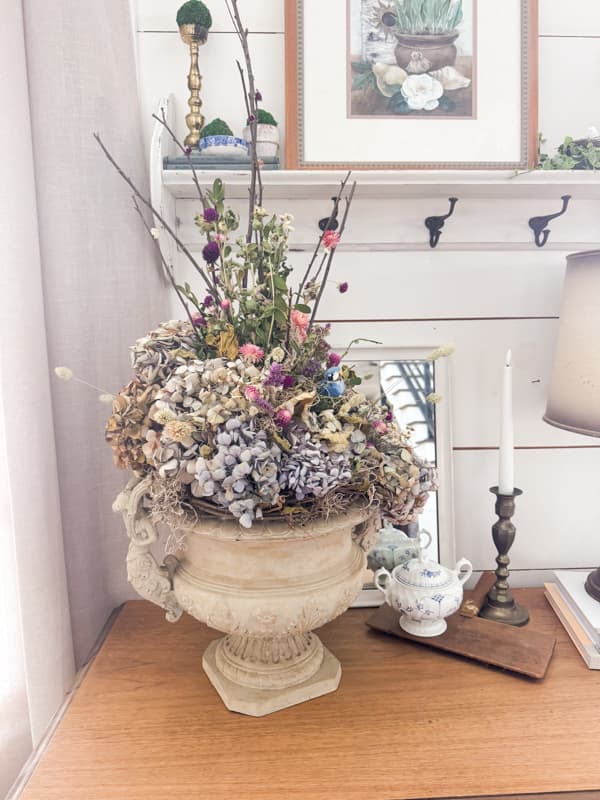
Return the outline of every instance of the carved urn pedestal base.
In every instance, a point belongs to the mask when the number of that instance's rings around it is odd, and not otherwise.
[[[362,588],[367,553],[374,542],[379,527],[378,514],[374,509],[353,507],[341,514],[293,526],[283,520],[261,520],[245,531],[233,517],[203,519],[178,529],[185,537],[184,546],[160,568],[149,550],[158,538],[147,511],[150,481],[133,479],[113,507],[123,515],[130,541],[127,563],[129,580],[140,595],[166,609],[168,621],[176,621],[183,611],[226,635],[211,644],[203,656],[203,669],[228,709],[249,715],[261,716],[337,690],[341,675],[341,665],[312,631],[336,618],[350,606]]]
[[[212,642],[204,653],[202,664],[205,672],[227,708],[232,711],[258,717],[289,707],[334,691],[338,688],[341,676],[341,664],[323,645],[315,634],[310,633],[306,635],[270,640],[231,636]]]

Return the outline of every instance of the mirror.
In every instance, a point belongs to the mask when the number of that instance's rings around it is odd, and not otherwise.
[[[419,352],[411,351],[389,358],[387,353],[373,351],[369,358],[364,351],[359,354],[354,350],[346,360],[363,380],[358,389],[370,398],[379,400],[388,406],[402,429],[412,428],[412,441],[416,451],[422,458],[437,465],[440,473],[440,488],[438,492],[432,492],[417,522],[402,529],[411,536],[416,536],[421,529],[431,533],[432,542],[424,553],[433,560],[450,563],[454,555],[453,539],[450,515],[441,513],[449,495],[449,457],[450,451],[448,429],[443,423],[448,416],[448,398],[442,389],[442,384],[446,384],[443,362],[431,362],[426,359],[430,349]],[[363,591],[354,605],[359,606],[379,605],[384,597],[373,587],[371,571],[366,571]],[[427,401],[427,396],[434,392],[442,395],[441,405],[435,405]]]

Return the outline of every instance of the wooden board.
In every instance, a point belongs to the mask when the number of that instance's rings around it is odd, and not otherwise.
[[[447,798],[508,795],[511,800],[525,794],[588,791],[600,797],[600,716],[600,672],[588,669],[539,590],[519,590],[514,594],[532,613],[531,629],[558,636],[556,652],[544,681],[516,678],[506,672],[380,634],[365,626],[372,610],[352,610],[319,631],[324,644],[342,661],[343,674],[338,692],[258,720],[227,712],[200,667],[203,650],[219,634],[185,615],[175,626],[167,623],[161,610],[143,601],[127,602],[83,681],[22,796],[23,800],[163,800],[167,797],[204,800],[397,800],[408,798]]]
[[[540,679],[545,676],[553,653],[556,641],[554,636],[532,630],[527,627],[518,628],[477,617],[468,618],[460,614],[455,614],[447,619],[448,628],[445,633],[435,637],[418,637],[404,631],[400,626],[398,613],[387,605],[383,605],[368,619],[367,624],[373,629],[432,648],[455,654],[530,677]]]

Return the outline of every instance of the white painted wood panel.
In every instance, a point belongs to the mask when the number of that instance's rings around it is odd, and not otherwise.
[[[478,199],[466,197],[457,203],[454,214],[445,224],[436,254],[441,252],[449,245],[493,244],[499,250],[517,243],[527,245],[532,253],[548,253],[535,247],[533,233],[528,224],[531,217],[558,212],[562,206],[561,194],[550,186],[545,189],[546,197],[525,199],[513,198]],[[443,198],[413,199],[392,198],[378,202],[364,198],[358,173],[358,183],[343,239],[344,247],[397,244],[403,247],[418,245],[429,247],[429,233],[424,223],[427,217],[448,212],[448,200]],[[583,248],[600,244],[600,182],[598,199],[592,200],[581,197],[576,187],[570,190],[573,197],[565,215],[549,224],[551,232],[549,241],[552,245],[567,244],[567,251],[574,245]],[[294,198],[291,186],[287,199],[264,199],[263,204],[270,213],[290,212],[295,216],[292,243],[304,247],[314,244],[319,233],[318,220],[329,216],[332,209],[331,195],[323,198],[301,199]],[[183,236],[195,238],[193,220],[199,205],[197,200],[177,200],[177,214],[181,221]],[[247,219],[247,202],[230,200],[230,204],[243,219]],[[226,175],[220,175],[224,180],[226,196],[230,196]]]
[[[589,89],[600,81],[600,38],[542,38],[540,42],[539,56],[540,62],[540,130],[547,142],[544,146],[545,152],[552,153],[567,135],[577,138],[585,136],[588,128],[593,125],[600,129],[600,94]],[[598,4],[582,0],[588,9]],[[600,11],[596,10],[593,14],[600,16]],[[565,12],[571,5],[565,4]]]
[[[176,133],[181,140],[186,136],[185,116],[188,110],[187,74],[189,70],[189,51],[177,33],[146,33],[138,35],[138,53],[140,77],[140,98],[145,145],[148,152],[153,122],[152,117],[158,98],[173,93],[175,100]],[[236,34],[224,34],[210,38],[200,51],[199,66],[203,79],[201,93],[202,111],[208,122],[218,116],[228,122],[235,135],[241,135],[245,122],[245,111],[242,87],[235,59],[244,60]],[[279,123],[282,138],[285,134],[285,108],[283,90],[284,43],[281,35],[256,34],[249,37],[257,85],[264,98],[263,107],[272,112]]]
[[[515,459],[515,482],[525,493],[517,500],[514,520],[517,530],[515,542],[510,552],[511,564],[515,569],[553,569],[561,567],[594,567],[600,564],[600,505],[596,502],[600,472],[600,448],[593,449],[517,451]],[[456,487],[460,487],[455,496],[455,535],[457,556],[469,558],[477,570],[495,569],[495,552],[490,529],[496,519],[494,512],[494,498],[488,488],[497,484],[497,453],[489,451],[454,453],[454,478]]]
[[[540,0],[539,31],[541,36],[600,36],[600,4],[591,0],[572,0],[567,3],[562,0]]]
[[[565,254],[560,252],[465,252],[447,253],[428,250],[421,252],[339,252],[334,260],[320,314],[330,320],[425,319],[523,317],[558,317],[565,266]],[[311,256],[305,252],[290,252],[289,263],[295,270],[290,284],[295,286],[308,265]],[[199,234],[183,239],[200,261],[203,242]],[[343,281],[349,282],[349,291],[342,296],[337,291],[337,284]],[[192,273],[186,270],[187,280]]]
[[[273,32],[282,33],[284,29],[284,0],[240,0],[239,7],[243,23],[253,32]],[[137,30],[141,32],[158,31],[177,31],[176,13],[183,0],[175,3],[169,3],[164,0],[137,0]],[[209,35],[225,31],[230,32],[234,30],[224,0],[209,0],[208,4],[213,20],[213,26]]]

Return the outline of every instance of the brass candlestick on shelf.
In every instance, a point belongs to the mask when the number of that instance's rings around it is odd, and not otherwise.
[[[187,83],[190,94],[188,102],[190,110],[185,119],[189,132],[184,141],[186,147],[196,147],[200,138],[200,132],[204,124],[204,117],[200,112],[202,104],[200,97],[200,91],[202,84],[202,77],[199,70],[198,61],[199,46],[206,42],[208,34],[208,29],[200,24],[191,23],[178,25],[182,40],[189,46],[191,62]]]
[[[517,529],[512,522],[515,508],[515,498],[523,494],[520,489],[514,488],[512,495],[500,494],[498,487],[493,487],[489,490],[496,496],[495,512],[499,519],[492,527],[493,540],[498,551],[496,575],[496,582],[487,595],[479,616],[491,620],[519,627],[527,624],[529,620],[529,614],[526,608],[516,603],[510,590],[508,581],[510,560],[507,554],[513,543]]]

